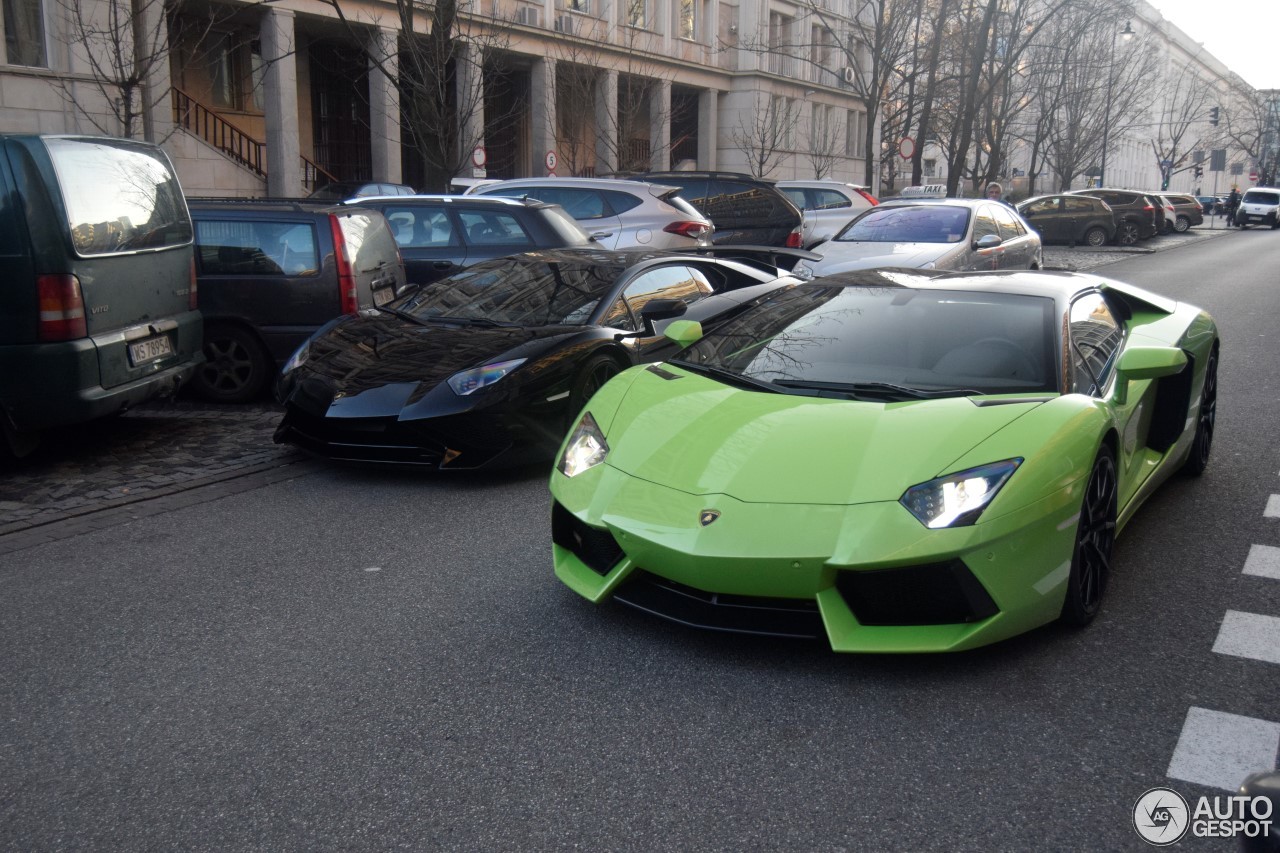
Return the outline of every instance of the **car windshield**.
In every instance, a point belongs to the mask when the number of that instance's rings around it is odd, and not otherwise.
[[[530,326],[585,324],[602,298],[621,274],[622,268],[589,255],[579,262],[551,261],[540,253],[529,254],[482,263],[426,286],[390,305],[396,312],[420,320],[447,318],[465,321]]]
[[[1244,196],[1243,203],[1250,204],[1258,204],[1269,205],[1280,204],[1280,193],[1274,192],[1247,191]]]
[[[1052,297],[980,292],[924,290],[904,287],[826,286],[817,283],[785,289],[708,334],[671,361],[740,384],[765,384],[777,392],[887,401],[974,394],[1057,392],[1054,305]]]
[[[882,206],[874,208],[850,224],[847,229],[835,239],[839,242],[904,242],[957,243],[963,240],[967,232],[971,211],[966,207],[941,205],[914,205],[910,206]]]

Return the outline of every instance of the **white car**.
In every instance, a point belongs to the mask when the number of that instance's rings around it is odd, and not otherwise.
[[[471,195],[494,195],[518,198],[525,197],[559,205],[605,248],[619,250],[632,248],[687,249],[710,245],[714,227],[711,221],[678,195],[679,187],[646,182],[598,178],[526,178],[500,181],[477,188]]]
[[[1250,224],[1266,225],[1273,229],[1280,227],[1280,189],[1269,187],[1254,187],[1244,193],[1237,211],[1234,224],[1241,228],[1245,228]]]
[[[955,271],[1012,269],[1041,269],[1044,264],[1040,237],[1009,205],[980,199],[904,199],[885,202],[863,213],[832,239],[810,249],[823,257],[817,261],[803,261],[793,270],[799,277],[810,278],[853,270],[892,267],[922,268]]]
[[[785,180],[776,182],[776,187],[803,211],[802,246],[809,247],[821,241],[830,239],[861,212],[880,203],[869,192],[868,187],[831,180],[816,179],[812,180]]]

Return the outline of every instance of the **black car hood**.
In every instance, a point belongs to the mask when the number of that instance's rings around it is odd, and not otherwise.
[[[400,415],[403,409],[415,405],[457,372],[495,362],[537,356],[559,341],[582,332],[580,326],[520,327],[487,327],[431,323],[423,326],[386,313],[375,316],[358,316],[339,324],[312,341],[306,363],[300,369],[290,401],[322,414],[340,417],[372,417]],[[440,390],[453,396],[447,386]]]

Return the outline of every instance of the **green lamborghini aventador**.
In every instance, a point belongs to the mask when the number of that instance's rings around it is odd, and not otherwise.
[[[564,583],[594,603],[611,598],[663,617],[705,628],[787,636],[826,637],[834,650],[868,652],[954,651],[988,644],[1057,619],[1083,626],[1096,616],[1110,575],[1114,538],[1155,488],[1178,469],[1198,475],[1208,463],[1215,421],[1218,331],[1202,310],[1109,279],[1065,272],[953,273],[890,269],[833,276],[767,294],[747,311],[707,333],[690,320],[672,323],[666,334],[689,346],[665,364],[635,367],[615,377],[588,402],[562,447],[551,480],[555,572]]]

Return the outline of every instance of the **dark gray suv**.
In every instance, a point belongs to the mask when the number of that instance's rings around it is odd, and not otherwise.
[[[197,370],[190,387],[201,397],[216,402],[246,402],[266,390],[278,368],[316,329],[338,316],[384,305],[396,296],[406,283],[405,268],[388,224],[379,211],[352,206],[269,200],[189,199],[189,206],[195,226],[197,276],[204,322],[204,352],[207,362]]]

